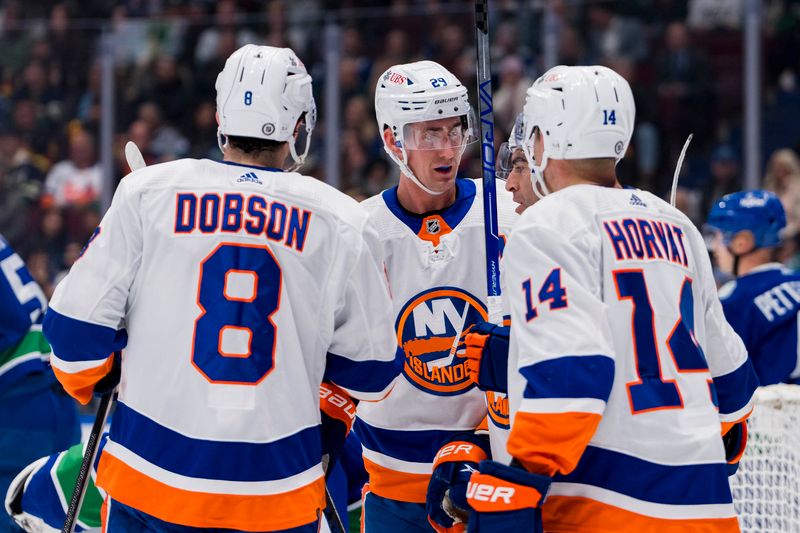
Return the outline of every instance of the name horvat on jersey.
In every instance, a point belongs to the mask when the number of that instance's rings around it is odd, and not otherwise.
[[[437,287],[417,294],[404,305],[398,316],[396,327],[398,345],[405,355],[404,376],[417,388],[436,395],[456,395],[475,385],[469,379],[462,345],[467,331],[478,321],[487,319],[486,309],[482,302],[464,290],[453,287]]]
[[[667,261],[689,267],[688,257],[684,244],[684,231],[676,225],[661,221],[650,220],[642,218],[627,218],[620,220],[607,220],[602,223],[614,249],[617,261],[630,260],[660,260]]]
[[[215,193],[206,193],[199,197],[194,193],[177,193],[174,230],[176,234],[190,234],[197,230],[205,234],[217,232],[232,233],[246,232],[251,235],[265,234],[268,239],[285,245],[298,251],[303,251],[312,212],[293,206],[288,206],[278,201],[269,201],[263,196],[256,194],[246,195],[238,193],[227,193],[223,195]]]

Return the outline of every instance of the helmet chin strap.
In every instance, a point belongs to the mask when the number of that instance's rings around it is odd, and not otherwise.
[[[750,250],[741,254],[735,254],[731,248],[727,247],[728,251],[733,257],[732,273],[735,277],[739,277],[739,270],[740,260],[742,256],[747,255],[757,250],[757,246],[753,246]]]
[[[541,165],[537,165],[533,156],[530,152],[530,146],[526,143],[521,147],[528,163],[531,173],[530,177],[534,192],[540,200],[550,193],[544,179],[544,169],[547,165],[548,157],[545,150],[543,150],[542,160],[543,160]]]
[[[407,153],[404,148],[400,148],[404,157],[401,161],[384,143],[384,147],[386,151],[399,167],[405,176],[407,176],[414,184],[427,193],[434,196],[438,196],[443,194],[447,191],[434,191],[422,184],[420,180],[415,175],[408,165],[407,160]]]
[[[227,145],[228,143],[227,136],[226,136],[221,132],[219,127],[218,126],[217,135],[217,143],[220,150],[224,155],[224,149]]]
[[[301,167],[304,163],[308,153],[310,144],[311,132],[307,129],[307,133],[305,141],[305,147],[302,155],[298,155],[296,151],[295,140],[294,135],[290,136],[287,141],[289,145],[291,157],[295,163],[286,170],[291,173]]]

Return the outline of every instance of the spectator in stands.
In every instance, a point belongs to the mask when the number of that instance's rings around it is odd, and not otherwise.
[[[60,207],[65,206],[73,206],[80,207],[99,200],[102,188],[102,174],[96,158],[94,140],[88,132],[80,130],[73,133],[69,141],[69,158],[55,164],[47,175],[45,183],[45,192],[48,202]]]
[[[234,0],[221,0],[216,3],[215,23],[200,34],[195,51],[195,57],[198,64],[204,64],[216,59],[219,55],[220,40],[223,33],[233,31],[235,36],[234,50],[246,44],[260,44],[256,34],[246,27],[241,26],[242,19]]]
[[[17,134],[21,136],[25,144],[34,152],[49,158],[53,156],[57,149],[58,137],[53,135],[50,124],[41,112],[41,106],[29,98],[13,101],[13,126]]]
[[[145,102],[139,107],[138,118],[147,125],[152,136],[149,146],[149,150],[155,158],[157,162],[163,162],[185,157],[189,150],[189,144],[187,140],[176,128],[169,124],[164,122],[162,118],[161,110],[155,102]]]
[[[36,206],[42,190],[48,162],[45,158],[32,152],[22,138],[9,123],[0,122],[0,232],[20,253],[24,253],[23,241],[28,230],[32,213]]]
[[[771,155],[767,164],[763,185],[765,189],[776,193],[785,209],[787,220],[787,232],[794,234],[800,231],[800,158],[795,151],[789,148],[785,148],[776,151]]]
[[[664,134],[662,138],[665,151],[663,161],[675,161],[689,133],[694,133],[697,140],[702,141],[710,137],[709,113],[711,89],[708,64],[704,55],[698,48],[691,46],[690,35],[684,23],[676,21],[667,26],[664,39],[664,50],[658,60],[656,74],[661,128]],[[704,214],[710,208],[710,204],[704,205]]]
[[[189,140],[190,150],[188,156],[194,158],[200,158],[221,159],[222,155],[217,144],[217,125],[215,117],[216,107],[215,102],[207,101],[199,104],[193,114],[193,127],[189,129],[190,135]]]
[[[639,20],[619,15],[615,10],[615,2],[602,1],[588,3],[588,17],[589,23],[588,38],[589,48],[593,56],[590,62],[595,63],[614,58],[626,58],[634,61],[638,61],[644,58],[648,52],[646,39]]]
[[[519,110],[524,106],[526,98],[526,91],[534,81],[525,75],[525,68],[522,59],[516,55],[510,55],[502,60],[499,66],[499,87],[493,98],[495,123],[503,125],[513,124]]]
[[[141,95],[143,100],[155,102],[163,113],[165,121],[178,125],[188,115],[186,107],[186,103],[190,101],[188,85],[174,58],[169,56],[158,56],[152,61],[153,75]]]
[[[703,186],[701,195],[702,213],[708,213],[713,205],[723,196],[740,190],[742,185],[739,155],[730,145],[723,144],[716,147],[711,155],[710,168],[711,174],[710,178]]]

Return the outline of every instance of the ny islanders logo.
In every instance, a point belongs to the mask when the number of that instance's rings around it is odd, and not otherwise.
[[[396,325],[398,346],[403,350],[405,356],[404,375],[415,387],[432,394],[446,396],[459,394],[473,386],[468,376],[464,351],[464,336],[477,321],[488,319],[486,309],[480,300],[464,290],[453,287],[438,287],[423,292],[411,298],[400,311]]]
[[[505,394],[488,391],[487,390],[486,395],[489,417],[493,424],[498,427],[504,429],[510,429],[509,418],[509,408],[508,399]]]

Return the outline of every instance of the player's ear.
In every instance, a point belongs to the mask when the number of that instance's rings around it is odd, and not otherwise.
[[[755,238],[752,232],[748,230],[744,230],[737,233],[732,239],[729,247],[734,254],[739,255],[748,253],[755,248]]]
[[[401,150],[397,146],[395,137],[389,127],[385,127],[383,131],[383,140],[385,145],[390,150],[396,155],[402,159],[402,154]]]

